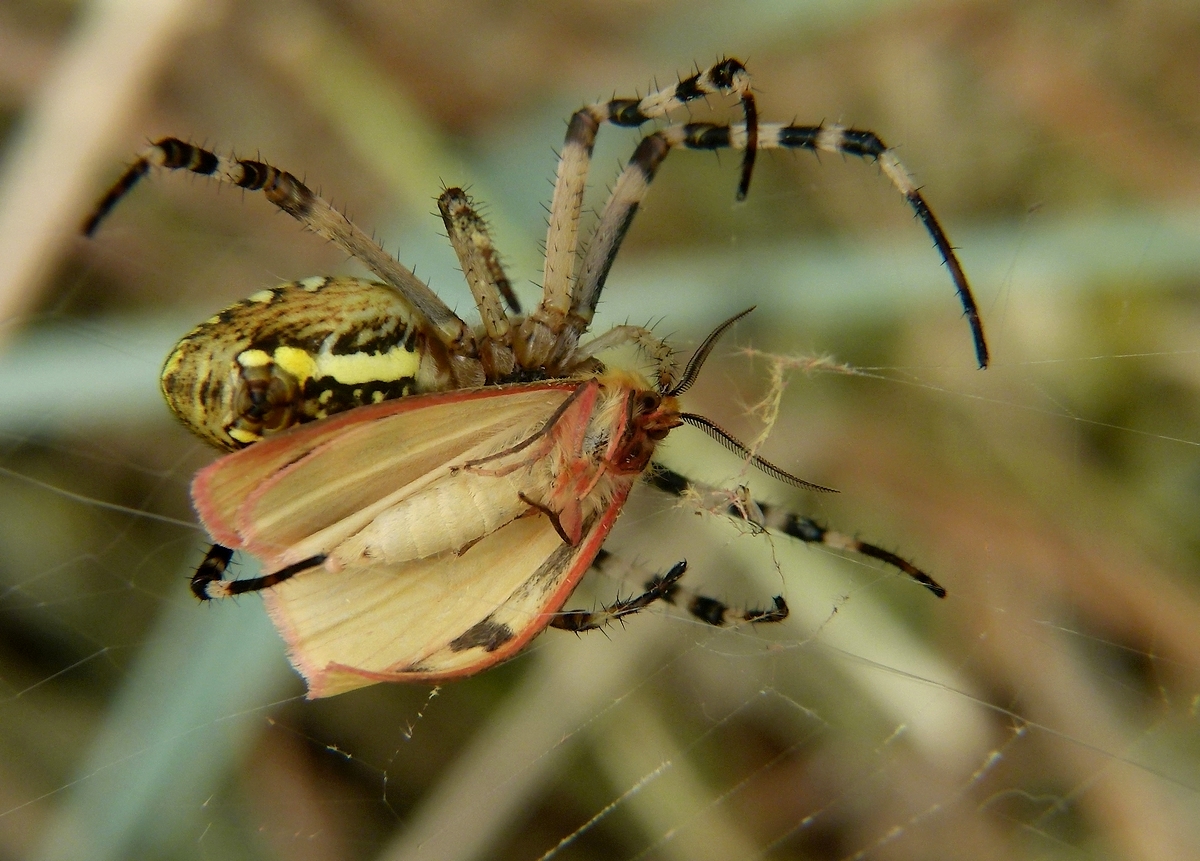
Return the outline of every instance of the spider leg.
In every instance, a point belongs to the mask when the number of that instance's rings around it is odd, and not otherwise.
[[[520,307],[510,282],[502,266],[485,221],[479,214],[472,199],[461,188],[446,188],[438,198],[438,206],[449,237],[480,314],[486,338],[480,345],[480,357],[489,383],[509,378],[515,368],[516,360],[512,350],[512,329],[501,299],[516,313],[520,313]]]
[[[278,584],[297,574],[323,564],[325,556],[311,557],[267,575],[237,580],[228,580],[224,578],[233,553],[232,549],[219,544],[213,544],[191,578],[190,587],[194,595],[201,600],[213,600],[266,589]]]
[[[745,117],[743,128],[749,128],[738,195],[743,198],[748,188],[754,158],[757,117],[749,76],[741,62],[728,57],[707,69],[642,98],[619,98],[583,107],[571,117],[559,160],[549,218],[543,277],[543,296],[541,304],[525,322],[519,343],[529,342],[526,354],[518,357],[525,368],[545,365],[551,354],[569,355],[573,342],[565,347],[558,343],[564,320],[571,309],[579,220],[593,148],[601,123],[635,128],[709,94],[736,94],[740,99]],[[568,330],[575,339],[585,327],[574,326]]]
[[[782,596],[773,596],[771,608],[742,608],[732,607],[720,600],[697,593],[682,586],[676,585],[669,589],[664,599],[672,605],[681,606],[697,619],[715,627],[721,627],[747,622],[752,624],[781,622],[787,619],[790,613],[789,607]],[[654,580],[648,586],[654,586]]]
[[[880,547],[823,527],[810,518],[751,499],[748,495],[702,484],[659,464],[653,464],[646,478],[652,486],[664,492],[681,498],[692,497],[701,508],[744,520],[756,528],[783,533],[806,543],[817,544],[879,560],[901,571],[940,598],[946,597],[946,590],[928,574],[898,555]]]
[[[603,286],[625,235],[657,169],[673,148],[703,150],[747,148],[750,136],[744,124],[687,123],[666,128],[644,137],[617,181],[602,212],[583,259],[571,309],[571,325],[579,326],[581,332],[590,323]],[[913,179],[892,150],[875,133],[833,125],[803,126],[770,123],[757,126],[757,149],[802,149],[846,154],[875,160],[927,230],[951,275],[972,332],[977,361],[982,369],[989,363],[988,350],[977,305],[956,252]]]
[[[635,613],[660,600],[675,605],[681,605],[697,618],[710,625],[721,626],[742,622],[759,623],[782,622],[788,615],[787,604],[781,596],[774,596],[771,609],[742,609],[732,608],[717,599],[697,594],[678,584],[688,567],[686,561],[680,561],[665,573],[652,576],[646,583],[642,593],[627,599],[619,599],[611,604],[594,611],[575,610],[556,613],[550,623],[551,627],[577,632],[599,629]],[[593,563],[592,568],[602,570],[611,554],[602,550]]]
[[[658,600],[666,600],[671,588],[686,571],[687,565],[686,561],[679,561],[666,574],[657,576],[648,583],[644,592],[628,599],[618,599],[611,604],[594,611],[578,610],[557,612],[549,623],[551,627],[578,633],[603,628],[615,621],[620,620],[641,610]],[[593,567],[600,568],[602,563],[598,561],[593,563]]]
[[[402,294],[456,359],[454,371],[464,386],[482,384],[482,374],[474,357],[473,334],[464,322],[426,285],[342,214],[293,175],[263,162],[223,156],[174,138],[164,138],[146,148],[99,202],[82,227],[85,235],[91,235],[114,206],[154,167],[188,171],[245,189],[262,192],[270,202],[299,221],[307,229],[331,241],[348,254],[358,259],[383,280]]]
[[[480,215],[475,201],[462,188],[446,188],[438,198],[439,209],[448,232],[450,241],[456,252],[482,315],[484,304],[476,290],[490,294],[486,297],[489,313],[483,320],[485,327],[489,325],[488,317],[507,320],[505,312],[499,301],[500,296],[513,314],[521,314],[521,306],[501,263],[485,219]]]

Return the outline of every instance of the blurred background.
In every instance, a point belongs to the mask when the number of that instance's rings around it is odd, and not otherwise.
[[[1200,857],[1200,450],[1200,9],[1191,3],[856,0],[797,2],[470,2],[113,0],[3,3],[0,20],[0,859],[943,858],[1179,859]],[[567,116],[586,101],[644,92],[729,54],[748,62],[764,120],[835,121],[873,130],[898,148],[960,252],[980,304],[995,364],[979,372],[949,277],[912,213],[874,166],[840,157],[763,153],[748,201],[734,203],[738,156],[677,152],[665,162],[613,271],[595,327],[652,322],[685,351],[734,310],[759,307],[725,339],[686,405],[754,441],[774,395],[783,392],[764,455],[840,495],[802,495],[755,474],[694,430],[673,433],[663,457],[681,472],[754,492],[915,560],[950,590],[945,602],[876,564],[753,534],[641,488],[608,545],[617,560],[575,594],[574,608],[629,594],[645,574],[687,557],[691,585],[739,605],[785,595],[794,613],[783,625],[714,630],[663,607],[585,638],[551,631],[509,665],[441,688],[381,686],[309,703],[255,597],[201,608],[186,585],[207,544],[188,506],[188,479],[215,455],[171,420],[157,392],[157,371],[172,342],[219,307],[278,281],[361,269],[261,200],[193,177],[153,176],[87,241],[76,230],[91,205],[146,141],[168,134],[271,162],[304,177],[465,313],[474,313],[434,209],[442,184],[465,185],[485,204],[510,274],[528,305],[536,301],[544,211]],[[596,207],[639,135],[606,127],[596,152],[589,205]],[[694,116],[737,117],[717,99]]]

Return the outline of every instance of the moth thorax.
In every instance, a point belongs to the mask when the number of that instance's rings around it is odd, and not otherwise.
[[[606,440],[604,457],[610,470],[620,475],[640,474],[647,466],[657,444],[673,428],[679,425],[677,399],[659,394],[641,374],[622,369],[613,369],[605,372],[599,377],[603,394],[592,419],[589,436],[597,440]]]

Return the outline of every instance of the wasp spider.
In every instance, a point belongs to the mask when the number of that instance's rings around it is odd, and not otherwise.
[[[292,174],[259,161],[226,157],[171,137],[150,145],[101,200],[83,228],[88,234],[152,167],[185,170],[266,195],[269,201],[367,266],[380,280],[315,278],[270,288],[222,311],[185,336],[163,366],[162,391],[175,414],[204,440],[234,453],[199,474],[192,493],[216,543],[193,578],[192,591],[205,600],[336,574],[347,566],[390,565],[420,571],[430,558],[503,560],[518,540],[543,544],[521,557],[517,588],[487,613],[435,632],[436,648],[377,665],[372,659],[325,655],[317,633],[289,630],[292,657],[316,696],[348,688],[323,681],[322,660],[370,679],[459,676],[507,655],[547,624],[579,632],[634,613],[653,601],[680,599],[684,562],[648,582],[644,593],[595,612],[559,612],[582,572],[605,556],[599,547],[636,477],[667,493],[726,498],[650,461],[655,444],[680,423],[695,425],[778,480],[819,490],[755,455],[709,420],[677,407],[719,335],[741,315],[718,327],[678,376],[666,344],[645,328],[625,325],[585,339],[615,256],[662,160],[674,149],[742,151],[738,198],[749,190],[757,150],[802,148],[874,159],[923,224],[946,265],[968,319],[980,368],[989,361],[978,310],[953,248],[910,175],[875,133],[838,126],[759,123],[748,72],[731,57],[644,98],[618,98],[586,106],[571,117],[560,156],[549,213],[541,302],[523,314],[482,219],[468,196],[456,187],[443,191],[438,206],[482,320],[469,326],[422,281]],[[398,490],[400,502],[371,502],[327,493],[316,475],[332,480],[345,463],[327,451],[365,453],[343,439],[378,435],[385,421],[418,437],[431,421],[474,422],[488,424],[485,450],[463,443],[416,482],[432,483],[441,502],[486,496],[493,511],[430,516]],[[668,123],[644,136],[620,175],[589,239],[581,245],[578,226],[594,141],[603,123],[636,128],[659,118]],[[746,498],[720,507],[762,529],[884,561],[942,596],[946,593],[930,576],[899,556]],[[335,540],[282,538],[278,554],[258,540],[283,514],[262,511],[261,500],[285,485],[308,500],[305,518],[338,532]],[[691,595],[687,608],[704,622],[778,621],[788,614],[782,597],[768,610],[734,611],[714,599]],[[670,123],[672,113],[706,96],[736,96],[742,121]],[[635,344],[655,360],[657,379],[606,368],[598,355],[620,344]],[[224,578],[234,545],[264,557],[265,575],[237,581]],[[283,630],[323,607],[309,596],[272,609]],[[298,490],[290,476],[309,460],[320,464]],[[436,576],[466,576],[467,561],[451,561]],[[331,526],[319,511],[341,507]],[[500,427],[508,409],[520,427]],[[358,517],[356,535],[340,524]]]

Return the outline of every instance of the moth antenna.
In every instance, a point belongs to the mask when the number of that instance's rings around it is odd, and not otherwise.
[[[754,453],[746,446],[722,428],[705,417],[690,413],[679,413],[678,417],[682,421],[700,429],[731,451],[746,459],[762,472],[776,479],[793,486],[820,492],[837,493],[835,489],[812,483],[795,476]]]
[[[728,319],[711,332],[695,352],[687,364],[679,381],[671,388],[660,393],[666,396],[674,397],[682,394],[689,390],[694,383],[702,366],[712,352],[718,340],[728,328],[754,310],[756,306],[752,306]]]

